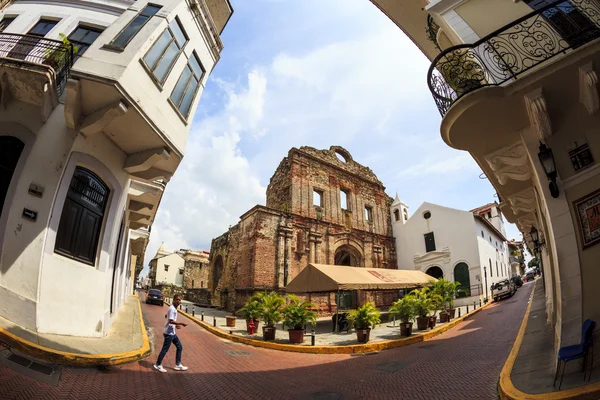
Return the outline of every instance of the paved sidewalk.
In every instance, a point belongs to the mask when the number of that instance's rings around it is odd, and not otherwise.
[[[545,309],[545,294],[542,279],[536,279],[535,284],[535,290],[525,332],[521,346],[510,376],[513,384],[517,389],[525,393],[536,394],[547,394],[558,390],[558,382],[553,386],[556,361],[553,348],[553,329],[547,322],[547,317]],[[600,346],[594,346],[594,364],[590,382],[583,381],[582,360],[568,362],[561,388],[561,391],[591,385],[600,381],[600,371],[598,367],[600,363]],[[599,328],[596,328],[594,343],[598,343]],[[599,394],[593,398],[600,397],[600,392]]]
[[[109,365],[136,360],[148,354],[150,350],[146,332],[142,330],[140,308],[137,297],[129,296],[114,320],[107,335],[101,338],[79,337],[62,335],[39,333],[28,330],[5,319],[0,317],[0,341],[6,343],[10,347],[35,358],[60,364],[74,365],[105,364]]]
[[[199,320],[204,312],[204,322],[213,326],[224,332],[251,339],[262,340],[262,332],[263,322],[259,322],[259,327],[255,335],[247,335],[246,321],[237,317],[235,327],[227,327],[226,322],[226,317],[232,314],[226,311],[201,307],[184,300],[179,307],[189,315],[193,312]],[[315,345],[329,345],[340,346],[358,344],[355,331],[351,329],[347,332],[343,331],[337,334],[333,332],[333,323],[331,317],[318,318],[316,327],[308,324],[303,345],[311,346],[311,330],[315,328]],[[381,319],[384,323],[378,324],[376,328],[371,330],[369,343],[372,343],[396,339],[401,339],[399,321],[389,320],[387,313],[382,313]],[[287,329],[280,324],[276,324],[276,339],[274,343],[289,344],[289,335]],[[430,329],[423,331],[418,330],[416,322],[414,322],[412,336],[419,336],[431,331]],[[464,316],[467,312],[467,307],[457,307],[455,317]],[[436,329],[447,324],[440,323],[438,318]],[[472,313],[474,307],[470,306],[468,310]]]

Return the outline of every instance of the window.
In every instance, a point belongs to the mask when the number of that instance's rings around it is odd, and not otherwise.
[[[490,273],[490,277],[493,277],[492,263],[490,258],[489,260]]]
[[[348,210],[348,194],[345,190],[341,189],[340,192],[341,208],[344,210]]]
[[[184,69],[171,95],[170,99],[184,117],[187,118],[189,114],[193,100],[196,94],[205,71],[200,62],[199,62],[195,53],[188,59],[188,63]]]
[[[425,211],[423,214],[424,219],[428,219],[431,218],[431,212],[429,211]]]
[[[184,269],[182,268],[179,269],[179,274],[182,275],[184,274]]]
[[[63,208],[56,237],[55,252],[90,265],[94,265],[103,218],[109,195],[109,189],[100,178],[90,171],[81,167],[77,167],[73,175]]]
[[[28,35],[40,37],[42,38],[49,32],[57,25],[58,21],[56,21],[45,19],[40,19],[37,23],[28,33]]]
[[[15,16],[13,17],[4,17],[0,22],[0,32],[4,31],[17,17]]]
[[[408,214],[406,209],[403,211],[404,221],[407,221],[408,219]]]
[[[372,208],[368,206],[365,206],[365,218],[367,222],[372,223],[373,221],[372,212]]]
[[[323,205],[323,192],[315,189],[313,191],[313,205],[315,206],[322,207]]]
[[[191,285],[193,289],[194,287],[194,281],[192,278],[192,284]]]
[[[500,276],[498,267],[498,263],[496,260],[496,266],[497,276]]]
[[[145,65],[153,74],[160,83],[164,83],[169,72],[177,59],[188,39],[181,26],[178,20],[174,19],[166,30],[162,34],[145,56],[143,60]]]
[[[497,241],[495,242],[496,248],[498,248],[498,242]]]
[[[204,287],[204,283],[202,280],[201,283],[200,287],[203,288]]]
[[[143,27],[149,20],[153,16],[163,7],[159,5],[148,4],[119,34],[109,45],[122,49],[127,46],[127,45],[132,39]]]
[[[164,267],[164,271],[167,272],[168,272],[169,268],[169,265],[165,265]]]
[[[75,57],[75,61],[82,55],[84,54],[89,47],[97,38],[102,32],[102,29],[93,28],[80,25],[68,36],[69,41],[73,44],[74,47],[77,47],[77,53]]]
[[[487,214],[488,219],[491,219],[492,218],[492,214],[491,211],[488,211]]]
[[[492,239],[490,235],[489,238],[490,243],[492,243]]]
[[[484,236],[484,232],[482,229],[481,234],[482,238],[486,237]]]
[[[400,217],[400,213],[398,209],[394,210],[394,213],[395,221],[399,221]]]
[[[427,252],[435,251],[436,249],[434,235],[433,231],[424,235],[426,251]]]

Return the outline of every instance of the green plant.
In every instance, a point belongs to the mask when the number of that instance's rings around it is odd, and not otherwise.
[[[449,310],[454,308],[454,302],[453,300],[458,296],[460,288],[461,288],[460,282],[451,282],[447,281],[447,302],[449,306]]]
[[[416,301],[415,306],[415,310],[416,316],[423,318],[427,317],[432,310],[434,306],[431,298],[431,294],[429,288],[424,288],[420,289],[416,289],[411,292],[410,295],[415,297]]]
[[[374,328],[377,324],[381,322],[380,316],[380,312],[377,308],[373,302],[367,301],[364,305],[355,310],[350,310],[347,317],[349,324],[349,326],[358,329]]]
[[[288,298],[290,301],[283,309],[284,325],[289,327],[294,330],[302,330],[309,322],[315,325],[317,316],[316,312],[310,309],[315,306],[307,301],[303,301],[294,295],[289,295]]]
[[[73,49],[73,56],[77,55],[78,51],[78,46],[73,46],[65,34],[61,33],[59,35],[62,45],[58,48],[46,49],[44,55],[44,62],[52,66],[56,70],[58,70],[65,66],[65,64],[69,62],[70,58],[65,57],[65,54],[70,53],[71,45]]]
[[[246,320],[256,320],[260,318],[263,308],[261,302],[254,297],[251,297],[246,303],[237,313]]]
[[[417,303],[419,302],[415,296],[410,294],[393,303],[389,310],[389,315],[396,317],[403,323],[408,323],[412,321],[417,315]]]
[[[258,300],[261,306],[260,317],[267,327],[272,327],[281,321],[283,317],[282,311],[285,304],[285,299],[275,292],[268,293],[264,292],[252,297],[252,298]]]

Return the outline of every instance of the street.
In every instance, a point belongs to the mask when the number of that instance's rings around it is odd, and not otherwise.
[[[175,347],[171,348],[163,363],[168,372],[160,373],[151,369],[162,344],[162,333],[167,307],[142,304],[145,321],[154,339],[154,354],[145,360],[123,366],[104,369],[88,368],[64,368],[57,388],[26,377],[4,367],[0,367],[0,399],[165,399],[169,398],[192,399],[426,399],[497,399],[497,384],[500,371],[510,351],[522,320],[533,285],[528,282],[513,297],[492,305],[449,331],[428,341],[375,354],[359,355],[314,355],[275,351],[236,344],[217,338],[193,323],[177,331],[183,345],[183,364],[190,368],[185,372],[174,371]],[[178,319],[186,322],[185,316]]]

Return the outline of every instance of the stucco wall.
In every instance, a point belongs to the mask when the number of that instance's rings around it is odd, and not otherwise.
[[[533,11],[533,10],[522,1],[517,2],[501,0],[469,0],[454,9],[457,14],[476,32],[479,37],[483,37],[509,23]]]
[[[156,284],[166,283],[170,284],[174,284],[179,286],[183,286],[183,281],[184,275],[179,273],[179,269],[184,269],[185,266],[185,262],[183,258],[177,254],[172,254],[163,257],[156,260],[157,265],[156,274]],[[165,271],[165,265],[169,265],[168,271]]]

